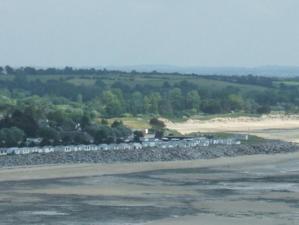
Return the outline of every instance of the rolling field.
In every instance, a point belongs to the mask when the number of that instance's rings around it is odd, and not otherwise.
[[[161,86],[165,82],[172,84],[178,83],[185,80],[194,84],[203,89],[215,90],[220,89],[227,87],[235,87],[239,88],[242,92],[246,92],[251,91],[251,92],[258,91],[263,91],[267,89],[267,88],[256,85],[248,85],[229,82],[212,79],[204,78],[194,75],[179,75],[175,74],[169,75],[154,75],[144,75],[136,74],[138,75],[116,74],[111,75],[53,75],[28,75],[27,78],[29,80],[39,80],[42,82],[46,82],[50,80],[63,80],[72,84],[77,85],[82,85],[89,86],[94,85],[97,79],[102,80],[106,85],[111,86],[114,82],[118,81],[122,81],[131,86],[140,85],[144,85]],[[11,80],[15,77],[11,75],[9,76],[4,75],[0,76],[0,80]]]

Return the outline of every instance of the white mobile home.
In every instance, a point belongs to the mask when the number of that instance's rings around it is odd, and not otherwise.
[[[43,148],[43,153],[49,153],[54,152],[54,148],[52,147],[47,147],[47,146]]]
[[[64,148],[64,152],[69,152],[74,151],[73,147],[71,146],[67,146],[65,147]]]
[[[102,144],[98,146],[98,150],[102,150],[105,151],[110,150],[110,146],[109,146],[106,144]]]
[[[5,149],[0,149],[0,156],[8,155],[7,154],[7,150]]]
[[[133,148],[137,150],[142,149],[142,145],[139,143],[133,143]]]

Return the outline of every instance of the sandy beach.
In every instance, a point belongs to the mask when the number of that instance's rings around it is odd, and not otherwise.
[[[200,120],[190,119],[184,122],[175,123],[164,119],[164,121],[166,124],[167,128],[175,130],[183,134],[188,134],[196,132],[209,133],[225,132],[230,133],[246,133],[259,136],[264,138],[273,139],[277,139],[285,141],[289,141],[299,143],[299,117],[295,115],[286,116],[284,115],[269,115],[271,116],[251,117],[222,118],[217,118],[206,120]]]

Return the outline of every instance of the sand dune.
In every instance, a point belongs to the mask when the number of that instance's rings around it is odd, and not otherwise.
[[[167,128],[171,129],[176,130],[183,134],[188,134],[196,132],[208,133],[223,132],[242,133],[246,133],[255,135],[266,138],[274,139],[278,139],[287,141],[298,142],[299,144],[299,131],[296,130],[299,129],[299,116],[293,115],[288,116],[282,115],[269,115],[271,116],[253,117],[222,118],[216,118],[208,120],[198,120],[190,119],[186,122],[176,123],[163,119],[166,124]]]

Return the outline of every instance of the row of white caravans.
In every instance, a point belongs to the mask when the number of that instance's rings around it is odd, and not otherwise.
[[[0,149],[0,155],[18,155],[31,154],[35,153],[44,154],[56,152],[66,152],[89,151],[98,151],[121,150],[132,150],[136,149],[157,148],[167,149],[178,148],[187,148],[200,146],[219,145],[238,145],[242,143],[238,140],[232,139],[218,139],[196,138],[185,140],[178,140],[165,142],[163,141],[149,141],[141,143],[130,143],[112,144],[88,145],[56,146],[34,147],[12,148],[6,148]]]

